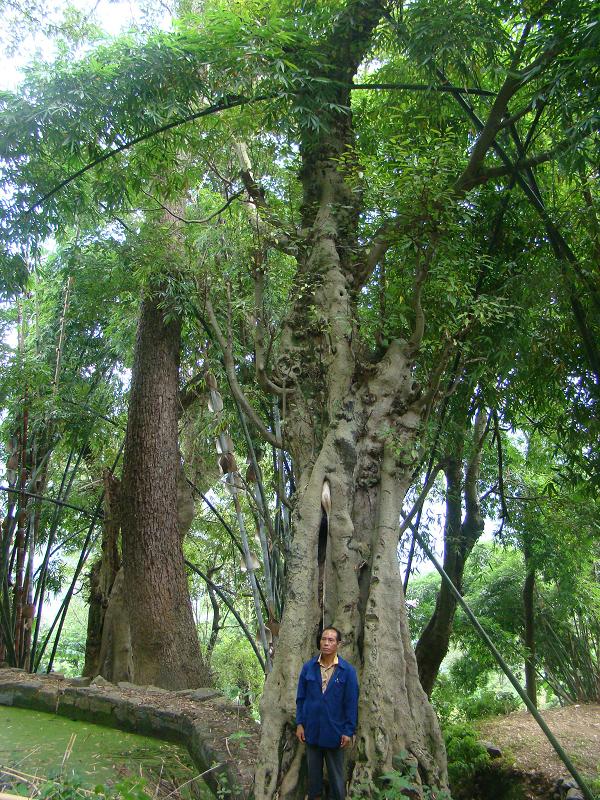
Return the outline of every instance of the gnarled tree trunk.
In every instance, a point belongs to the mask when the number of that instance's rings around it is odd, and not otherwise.
[[[357,298],[371,268],[358,240],[358,224],[361,199],[352,157],[352,118],[350,112],[322,112],[324,127],[316,133],[306,132],[302,148],[303,228],[307,244],[299,255],[294,301],[283,332],[277,367],[282,384],[292,388],[285,403],[284,444],[292,455],[297,482],[285,609],[272,673],[267,678],[262,705],[262,736],[256,778],[256,798],[289,798],[302,796],[301,763],[304,749],[294,737],[295,691],[302,662],[313,655],[323,602],[325,623],[337,626],[343,634],[341,653],[357,667],[361,691],[356,745],[350,754],[349,775],[353,786],[369,785],[377,774],[389,769],[403,751],[417,768],[420,781],[437,787],[446,785],[445,751],[435,715],[419,683],[416,662],[409,638],[397,553],[400,509],[414,466],[413,448],[420,430],[424,400],[412,376],[417,341],[393,341],[375,364],[362,350],[357,332]],[[328,44],[332,102],[348,109],[350,101],[348,88],[382,10],[378,2],[361,0],[339,14]],[[330,484],[331,502],[322,585],[320,597],[319,538],[323,482]]]
[[[273,673],[268,677],[262,706],[263,728],[260,765],[257,775],[257,797],[272,797],[277,790],[282,798],[296,796],[303,748],[294,739],[295,691],[301,663],[312,654],[320,622],[318,546],[323,481],[330,481],[332,506],[329,523],[323,597],[326,624],[334,624],[343,632],[342,654],[357,666],[361,689],[357,744],[351,755],[350,771],[355,785],[371,782],[375,775],[393,767],[393,757],[406,750],[418,768],[423,782],[437,786],[445,784],[445,754],[435,716],[420,685],[408,631],[397,554],[399,513],[410,472],[386,442],[392,420],[408,449],[419,427],[419,413],[410,405],[399,419],[393,411],[401,397],[406,401],[411,395],[410,365],[401,343],[395,344],[365,387],[350,388],[315,460],[302,470],[293,522],[294,529],[286,604]]]

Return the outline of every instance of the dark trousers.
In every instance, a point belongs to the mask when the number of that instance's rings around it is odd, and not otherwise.
[[[322,796],[323,786],[323,761],[326,761],[330,787],[329,796],[330,800],[344,800],[345,796],[344,752],[342,748],[331,749],[314,746],[306,744],[308,779],[308,796],[309,800]]]

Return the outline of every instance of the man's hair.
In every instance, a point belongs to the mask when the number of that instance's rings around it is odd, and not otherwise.
[[[341,642],[342,636],[340,630],[333,626],[325,626],[317,636],[317,645],[319,645],[322,636],[325,631],[333,631],[336,633],[337,643]]]

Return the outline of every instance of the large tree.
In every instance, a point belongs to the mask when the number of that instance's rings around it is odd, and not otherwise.
[[[487,320],[501,324],[514,311],[495,275],[506,266],[483,246],[481,233],[505,188],[519,187],[536,214],[536,235],[552,242],[556,259],[552,281],[555,297],[564,278],[576,322],[585,393],[599,376],[592,321],[593,297],[584,296],[587,275],[550,218],[533,172],[591,134],[592,94],[585,55],[596,30],[588,25],[589,7],[495,8],[474,3],[465,9],[418,1],[403,10],[375,0],[352,0],[311,7],[282,2],[188,17],[175,34],[160,34],[140,42],[123,41],[63,70],[61,80],[35,75],[22,101],[10,103],[4,118],[8,129],[6,178],[18,187],[11,198],[10,235],[25,240],[47,233],[78,199],[116,215],[150,191],[166,203],[194,179],[201,186],[199,163],[222,176],[228,152],[238,151],[239,168],[225,167],[226,206],[238,179],[243,182],[247,211],[195,249],[207,269],[194,274],[199,293],[184,306],[212,332],[236,403],[261,436],[291,457],[295,486],[284,611],[273,669],[266,682],[256,790],[258,797],[293,797],[301,791],[301,751],[293,735],[295,685],[301,662],[312,653],[315,634],[324,621],[343,630],[345,654],[358,666],[361,685],[360,724],[349,770],[354,787],[369,783],[403,754],[415,767],[422,783],[445,786],[445,758],[437,721],[421,687],[407,626],[397,555],[400,514],[405,493],[414,482],[442,387],[451,393],[463,377],[465,360],[478,358]],[[171,499],[176,435],[173,410],[181,306],[172,312],[164,300],[179,274],[170,272],[165,283],[148,281],[139,331],[137,373],[133,382],[127,456],[124,477],[127,486],[146,479],[139,424],[162,449],[168,486],[152,480],[134,519],[129,508],[125,561],[145,594],[159,564],[182,591],[180,549],[162,550],[155,517]],[[272,425],[242,390],[252,360],[260,389],[275,396],[283,426]],[[92,157],[96,162],[95,180],[76,185],[74,172]],[[171,508],[164,518],[169,542],[177,544]],[[101,148],[109,144],[122,170],[112,169]],[[364,100],[353,100],[363,77],[372,88]],[[559,123],[565,106],[572,121],[566,138]],[[153,433],[160,397],[165,429]],[[213,119],[203,127],[182,124],[204,116]],[[133,639],[144,664],[147,641]],[[272,259],[275,251],[285,254],[285,269]],[[533,136],[546,112],[543,138]],[[147,342],[156,349],[156,364],[148,357]],[[156,373],[159,362],[165,365],[164,381]],[[562,92],[568,104],[553,99]]]

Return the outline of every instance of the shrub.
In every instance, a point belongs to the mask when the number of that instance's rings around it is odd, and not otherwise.
[[[432,703],[443,728],[453,723],[464,721],[470,721],[486,717],[507,714],[520,707],[521,701],[516,695],[509,691],[498,691],[491,688],[480,688],[470,694],[465,693],[464,689],[451,673],[440,673],[437,680],[432,693]]]
[[[462,709],[467,720],[473,720],[491,716],[505,715],[517,709],[521,704],[520,699],[515,695],[509,692],[495,692],[490,689],[484,689],[469,697],[465,698],[462,704]]]
[[[479,743],[476,732],[473,727],[465,723],[458,723],[447,726],[444,732],[448,762],[449,784],[454,798],[472,797],[474,779],[478,772],[485,769],[489,766],[491,759],[485,748]]]
[[[362,786],[355,787],[351,800],[360,800],[364,798],[370,800],[404,800],[408,798],[421,797],[425,800],[452,800],[447,790],[441,790],[430,786],[421,784],[417,774],[416,760],[407,751],[403,751],[393,757],[394,769],[381,775],[374,785]]]

